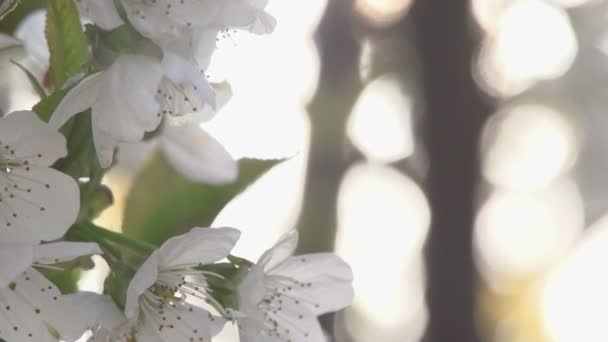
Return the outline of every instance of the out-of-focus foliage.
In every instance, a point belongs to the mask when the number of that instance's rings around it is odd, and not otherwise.
[[[20,1],[13,11],[7,16],[3,17],[0,15],[0,32],[13,33],[16,28],[23,18],[25,17],[33,11],[37,9],[45,7],[47,0],[26,0],[24,1]],[[3,2],[8,2],[8,0],[3,0]]]
[[[86,37],[81,25],[79,13],[73,1],[69,0],[55,0],[49,2],[47,8],[47,19],[45,31],[50,53],[50,71],[53,84],[57,90],[61,88],[66,81],[77,74],[82,71],[82,67],[88,57],[88,50]]]
[[[195,226],[209,226],[217,214],[231,199],[278,162],[277,160],[241,160],[240,165],[240,176],[236,182],[221,186],[214,186],[192,182],[182,176],[173,169],[161,155],[157,153],[147,164],[136,178],[127,201],[123,226],[123,232],[129,236],[156,244],[160,244],[169,237],[183,233]]]

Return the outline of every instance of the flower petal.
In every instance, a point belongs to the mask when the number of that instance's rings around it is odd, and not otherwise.
[[[162,318],[157,312],[153,312],[145,317],[142,329],[146,337],[152,330],[163,341],[211,341],[213,336],[217,335],[222,329],[226,322],[225,320],[219,317],[213,316],[207,311],[201,308],[190,305],[166,305],[163,311]],[[149,341],[140,335],[139,335],[140,341]]]
[[[302,309],[302,307],[284,305],[281,311],[269,311],[265,317],[266,321],[263,330],[258,330],[256,334],[246,330],[240,330],[240,342],[282,342],[286,341],[299,342],[323,342],[327,340],[319,323],[317,317],[313,314]],[[240,320],[239,324],[243,323]]]
[[[277,276],[281,278],[290,278],[300,282],[286,294],[297,300],[314,314],[318,315],[342,309],[352,303],[354,297],[352,284],[353,280],[353,274],[350,266],[339,257],[330,253],[317,253],[290,257],[282,263],[267,271],[269,277]]]
[[[69,91],[59,104],[53,113],[48,124],[57,129],[61,128],[71,117],[93,106],[97,100],[99,95],[102,78],[103,73],[96,73],[84,79]]]
[[[53,128],[40,120],[34,112],[28,111],[16,111],[0,119],[0,147],[4,150],[0,150],[0,155],[6,160],[13,162],[13,164],[22,164],[42,166],[49,166],[57,160],[67,155],[66,141],[63,135]]]
[[[33,251],[34,253],[34,259],[37,264],[52,264],[62,262],[69,261],[81,256],[97,254],[99,255],[104,254],[96,243],[74,242],[57,242],[35,246]]]
[[[80,203],[79,188],[74,179],[53,169],[32,167],[28,169],[18,168],[9,173],[0,172],[0,239],[4,242],[33,242],[48,241],[60,238],[75,221],[79,211]]]
[[[93,129],[93,140],[95,148],[99,163],[102,168],[108,168],[112,163],[114,159],[114,155],[119,145],[117,141],[109,135],[98,129]]]
[[[113,0],[77,0],[76,3],[81,15],[91,20],[98,26],[105,30],[111,30],[124,24],[117,11]]]
[[[218,261],[226,257],[232,249],[240,236],[240,231],[233,228],[192,228],[188,233],[168,239],[159,249],[160,261],[160,269],[167,269],[185,265],[208,264]]]
[[[86,321],[78,308],[66,301],[56,287],[35,269],[31,268],[24,272],[8,287],[0,289],[0,300],[3,304],[0,308],[0,338],[9,341],[30,341],[54,342],[58,340],[55,334],[59,334],[59,339],[64,340],[73,341],[79,338],[87,328]]]
[[[298,234],[297,230],[291,230],[284,234],[281,238],[271,249],[267,251],[262,255],[257,263],[263,265],[265,270],[271,269],[277,265],[281,263],[293,254],[297,246],[298,242]]]
[[[31,65],[30,69],[38,79],[42,79],[44,77],[44,73],[48,71],[50,55],[45,35],[46,10],[41,9],[39,10],[34,10],[21,21],[16,29],[14,34],[24,45],[28,57],[25,62],[31,61]]]
[[[157,250],[150,255],[138,270],[128,286],[125,308],[125,315],[129,318],[137,318],[139,307],[139,297],[151,286],[155,283],[158,277],[159,265],[159,251]]]
[[[220,143],[196,124],[185,124],[180,126],[164,125],[161,146],[166,157],[173,167],[181,174],[193,181],[215,184],[222,184],[234,181],[237,177],[238,173],[238,166],[236,162]]]
[[[191,63],[180,57],[172,53],[165,53],[162,63],[165,76],[176,84],[191,84],[197,92],[203,105],[208,105],[215,109],[216,103],[215,94],[209,83],[206,79],[204,74]],[[196,109],[202,109],[202,105],[200,107]],[[178,98],[177,100],[182,100]]]
[[[6,244],[4,243],[0,245],[0,288],[4,288],[8,286],[8,284],[17,278],[17,276],[30,267],[33,261],[33,249],[31,244]]]
[[[156,98],[156,93],[162,77],[162,70],[160,64],[152,57],[129,55],[121,55],[114,62],[103,74],[103,80],[98,98],[93,108],[92,115],[94,130],[98,129],[120,142],[137,142],[141,140],[145,132],[149,132],[157,128],[161,120],[159,113],[160,108]]]
[[[73,305],[82,309],[83,317],[87,323],[87,327],[95,332],[95,340],[105,341],[100,338],[102,330],[108,333],[114,330],[118,330],[121,325],[125,324],[126,318],[109,295],[102,295],[92,292],[79,292],[77,293],[64,296],[65,300]]]

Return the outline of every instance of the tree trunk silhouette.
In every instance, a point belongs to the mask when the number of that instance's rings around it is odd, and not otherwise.
[[[319,83],[315,94],[308,108],[311,126],[311,139],[302,211],[299,221],[300,241],[298,251],[302,253],[333,250],[337,220],[337,197],[341,180],[352,160],[347,160],[345,153],[347,141],[345,134],[346,121],[362,87],[358,75],[360,46],[354,37],[351,18],[352,0],[331,0],[328,5],[316,34],[316,40],[319,51],[321,66]]]
[[[411,9],[409,20],[413,21],[417,48],[423,70],[421,78],[425,103],[425,120],[423,136],[428,150],[429,168],[427,191],[432,211],[432,225],[426,248],[428,280],[427,298],[430,315],[425,340],[431,342],[475,342],[480,340],[476,327],[475,308],[476,273],[472,253],[472,231],[475,213],[475,190],[479,177],[478,144],[481,130],[487,115],[493,111],[482,97],[473,79],[472,62],[476,46],[474,26],[470,17],[469,0],[417,0]]]

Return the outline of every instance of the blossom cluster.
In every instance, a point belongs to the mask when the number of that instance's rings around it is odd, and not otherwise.
[[[9,341],[146,341],[210,341],[228,324],[237,325],[241,341],[326,341],[317,316],[349,306],[353,298],[351,268],[335,254],[321,253],[293,256],[298,240],[295,230],[286,234],[255,263],[231,254],[241,232],[233,228],[193,228],[186,233],[169,238],[159,247],[96,226],[92,222],[98,212],[111,204],[102,201],[106,189],[101,183],[102,176],[115,162],[117,152],[124,146],[155,138],[173,167],[191,181],[219,184],[237,179],[237,161],[199,124],[210,119],[232,96],[229,83],[210,83],[205,72],[212,58],[218,37],[240,30],[256,34],[271,34],[277,22],[265,10],[266,0],[57,0],[57,8],[74,8],[79,31],[81,16],[86,24],[88,58],[64,78],[53,64],[45,68],[55,77],[50,84],[28,71],[28,76],[41,95],[41,101],[31,110],[15,111],[0,118],[0,313],[0,340]],[[63,292],[50,279],[53,272],[67,273],[89,264],[91,255],[100,255],[126,284],[113,293]],[[20,43],[15,39],[0,35],[0,49]],[[15,6],[0,6],[0,19]],[[58,58],[49,39],[51,62]],[[47,22],[47,40],[53,30]]]

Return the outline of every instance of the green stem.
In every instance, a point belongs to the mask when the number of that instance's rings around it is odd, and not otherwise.
[[[97,226],[92,223],[84,222],[79,225],[79,227],[83,228],[95,238],[99,238],[110,241],[114,242],[123,246],[128,247],[134,250],[139,251],[145,254],[150,254],[155,251],[158,247],[154,245],[140,240],[136,240],[129,237],[123,234],[117,233]]]
[[[231,254],[227,256],[228,261],[229,261],[234,265],[238,266],[239,267],[244,266],[248,268],[249,268],[254,265],[254,263],[246,259],[232,255]]]

